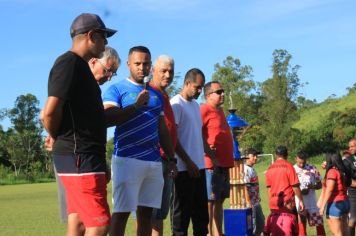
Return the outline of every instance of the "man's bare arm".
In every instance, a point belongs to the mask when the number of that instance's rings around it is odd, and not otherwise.
[[[168,160],[173,160],[174,158],[174,149],[172,143],[171,137],[170,135],[164,119],[164,116],[160,116],[159,121],[159,140],[160,144],[166,155]]]
[[[189,156],[181,145],[178,138],[175,150],[177,154],[180,158],[185,164],[188,172],[191,177],[199,177],[199,169],[196,165],[190,158]]]
[[[206,155],[210,158],[213,164],[214,168],[217,168],[219,165],[218,160],[216,158],[214,147],[209,145],[207,142],[206,138],[205,140],[203,133],[202,135],[203,143],[204,147],[204,151]]]
[[[168,160],[167,169],[168,167],[168,172],[170,177],[174,178],[176,177],[178,172],[177,167],[176,165],[177,161],[174,157],[174,149],[169,131],[166,125],[164,118],[164,116],[160,116],[159,123],[159,141],[162,148],[163,149]]]
[[[64,101],[57,97],[50,96],[48,98],[44,108],[41,113],[41,120],[44,127],[50,136],[54,138],[54,139],[57,137],[59,128],[62,120],[63,112]]]
[[[301,211],[304,211],[304,202],[302,194],[300,189],[299,184],[297,185],[293,185],[292,187],[295,194],[298,197],[299,201],[299,208],[300,206],[299,210]]]

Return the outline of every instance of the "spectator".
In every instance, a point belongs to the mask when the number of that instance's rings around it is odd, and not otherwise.
[[[151,224],[152,208],[159,208],[161,204],[163,181],[161,158],[159,150],[160,144],[170,162],[173,157],[174,153],[170,137],[165,123],[163,109],[163,100],[161,94],[144,83],[144,77],[148,75],[151,67],[151,55],[149,49],[143,46],[137,46],[130,49],[127,64],[130,72],[129,78],[112,85],[104,94],[104,106],[107,116],[108,123],[116,125],[114,140],[115,145],[112,159],[113,211],[110,232],[111,236],[124,235],[127,221],[131,211],[136,211],[137,221],[137,235],[151,235],[152,228]]]
[[[258,154],[256,150],[252,148],[248,149],[246,154],[247,156],[244,167],[245,171],[245,175],[244,180],[247,186],[248,194],[251,202],[252,208],[253,230],[253,234],[257,236],[261,235],[263,231],[265,219],[260,203],[261,201],[259,190],[259,179],[257,173],[253,167],[256,163]]]
[[[269,201],[269,207],[271,212],[267,219],[267,222],[264,231],[265,235],[284,235],[288,236],[293,235],[298,235],[298,228],[296,216],[295,199],[296,195],[299,199],[299,211],[304,211],[304,204],[300,188],[299,187],[300,184],[293,165],[287,161],[288,155],[288,149],[284,146],[278,146],[275,152],[277,159],[268,169],[266,173],[266,184],[268,189]]]
[[[294,168],[297,174],[300,184],[301,193],[302,193],[305,206],[305,211],[301,214],[298,208],[300,199],[296,198],[296,204],[298,212],[299,231],[299,235],[303,236],[307,235],[306,230],[306,222],[308,218],[309,226],[316,226],[316,235],[320,236],[325,234],[325,230],[323,224],[323,219],[319,213],[319,208],[317,207],[317,203],[315,190],[322,188],[321,177],[319,172],[316,167],[307,163],[307,154],[302,151],[297,154],[295,159],[296,163],[294,166]]]
[[[110,214],[107,202],[105,149],[106,139],[106,127],[105,116],[99,88],[91,71],[88,64],[89,60],[94,57],[98,58],[104,52],[108,37],[112,36],[117,31],[107,28],[98,15],[85,13],[78,16],[71,25],[70,34],[72,38],[72,48],[57,59],[50,73],[48,85],[48,99],[42,113],[42,122],[49,135],[55,140],[53,147],[53,157],[55,168],[66,192],[68,220],[67,235],[107,235],[110,218]]]
[[[234,165],[233,152],[233,141],[230,128],[227,123],[224,112],[221,106],[224,102],[224,90],[218,81],[212,81],[204,85],[204,92],[206,103],[201,105],[200,109],[203,125],[203,137],[207,142],[211,149],[215,151],[216,158],[219,164],[215,168],[209,156],[205,156],[206,180],[207,188],[209,221],[208,228],[209,232],[208,235],[212,235],[219,236],[223,235],[222,229],[223,217],[223,203],[226,198],[229,198],[230,191],[229,170]]]
[[[326,168],[325,179],[322,193],[319,198],[318,205],[320,209],[319,213],[322,215],[325,213],[329,227],[333,235],[349,235],[347,214],[348,215],[350,208],[350,203],[347,196],[347,188],[351,183],[351,177],[348,172],[343,163],[340,154],[327,154],[327,164]]]

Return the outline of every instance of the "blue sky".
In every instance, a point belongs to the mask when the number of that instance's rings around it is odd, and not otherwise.
[[[132,46],[145,45],[151,50],[153,59],[161,54],[168,54],[175,58],[176,72],[183,76],[188,69],[195,67],[202,69],[209,81],[214,71],[214,63],[221,63],[228,55],[240,59],[243,65],[253,66],[253,73],[255,81],[263,81],[271,76],[272,52],[276,49],[286,49],[293,56],[292,64],[301,66],[299,74],[302,83],[309,83],[300,90],[301,94],[309,99],[316,99],[319,103],[331,95],[341,96],[346,94],[346,88],[355,83],[356,41],[356,1],[349,0],[240,0],[87,0],[1,0],[0,20],[2,27],[0,39],[0,47],[2,55],[0,59],[2,87],[0,85],[0,108],[13,108],[16,97],[22,94],[31,93],[38,97],[41,108],[47,99],[47,83],[49,71],[57,57],[71,47],[69,28],[72,20],[82,12],[96,13],[102,17],[107,27],[117,29],[118,33],[109,39],[109,45],[117,49],[123,62],[118,72],[118,76],[101,88],[105,91],[111,83],[127,77],[128,73],[126,65],[128,51]],[[6,121],[0,122],[6,127]]]

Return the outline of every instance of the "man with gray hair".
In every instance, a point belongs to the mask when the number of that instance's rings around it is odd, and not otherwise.
[[[160,55],[156,60],[153,66],[152,71],[153,78],[150,82],[150,86],[161,94],[163,98],[163,103],[164,117],[172,142],[173,148],[175,149],[177,141],[177,134],[173,111],[169,101],[169,97],[166,91],[167,87],[172,83],[174,76],[174,59],[167,55]],[[163,236],[163,220],[167,217],[169,209],[170,204],[170,197],[172,192],[173,182],[173,178],[176,174],[176,160],[177,159],[173,158],[169,162],[164,152],[161,147],[160,154],[162,158],[162,163],[164,182],[162,197],[161,208],[159,209],[154,208],[152,214],[152,236]]]
[[[119,67],[121,63],[121,60],[117,52],[114,48],[107,46],[106,46],[104,51],[100,58],[93,58],[89,60],[89,66],[95,78],[99,85],[103,85],[105,82],[110,81],[112,77],[116,76],[116,72]]]

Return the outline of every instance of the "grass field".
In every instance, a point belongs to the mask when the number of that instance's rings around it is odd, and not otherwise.
[[[59,224],[56,186],[56,183],[43,183],[39,184],[9,185],[4,186],[0,186],[0,236],[7,236],[12,235],[21,236],[60,236],[65,235],[65,224]],[[261,190],[262,206],[265,216],[267,216],[269,211],[268,206],[268,200],[267,193],[264,182],[264,172],[267,168],[269,161],[265,161],[261,162],[255,166],[260,176],[260,186]],[[126,235],[134,235],[134,219],[130,218],[127,226]],[[168,218],[165,222],[165,235],[169,235],[169,221]],[[308,228],[308,235],[315,235],[315,228]],[[109,187],[108,201],[111,202],[111,188]],[[331,235],[326,225],[325,227],[327,235]],[[228,201],[225,202],[225,207],[228,208]]]

